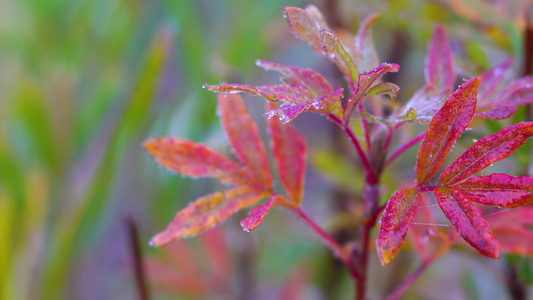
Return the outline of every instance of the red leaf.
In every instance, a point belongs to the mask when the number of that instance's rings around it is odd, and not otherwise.
[[[412,244],[415,251],[416,251],[423,261],[436,258],[445,253],[451,247],[451,242],[447,235],[440,230],[435,224],[435,218],[432,209],[433,205],[427,199],[423,194],[421,194],[422,200],[412,221],[409,225],[408,236]]]
[[[320,41],[320,30],[328,28],[324,21],[324,20],[318,9],[312,5],[307,7],[305,10],[297,7],[284,7],[285,16],[292,31],[299,37],[307,41],[314,50],[321,55],[326,55]]]
[[[443,91],[449,90],[449,91],[453,90],[455,79],[453,64],[453,58],[448,37],[444,29],[441,25],[437,25],[434,30],[431,40],[429,44],[428,54],[426,58],[425,78],[427,83],[432,87],[435,95]]]
[[[480,213],[471,202],[458,192],[441,187],[437,187],[434,191],[437,201],[443,212],[453,225],[461,237],[473,247],[478,250],[482,254],[492,258],[499,258],[499,244],[492,236],[490,229]]]
[[[284,196],[275,194],[276,195],[272,195],[267,203],[257,206],[251,209],[249,213],[249,216],[241,220],[240,224],[243,228],[244,231],[249,232],[253,230],[259,226],[262,222],[264,218],[272,206],[288,206],[292,207],[294,205],[288,201]]]
[[[431,179],[435,175],[447,156],[453,144],[466,128],[474,115],[476,104],[476,92],[481,78],[474,78],[465,83],[450,97],[439,111],[434,116],[427,129],[426,134],[418,153],[418,159],[416,169],[417,184],[421,186]]]
[[[533,255],[533,243],[530,241],[533,241],[533,232],[529,229],[522,227],[509,225],[506,227],[492,227],[493,236],[500,244],[500,249],[504,252],[512,253],[522,255]]]
[[[528,176],[520,177],[515,177],[505,174],[496,173],[487,176],[473,177],[463,182],[456,184],[449,189],[460,193],[471,201],[487,205],[503,207],[515,207],[533,204],[533,178]]]
[[[214,177],[219,179],[237,184],[249,184],[250,178],[239,164],[220,155],[216,152],[202,145],[186,140],[169,137],[165,138],[151,138],[144,142],[144,147],[147,152],[151,154],[158,164],[174,172],[193,177]]]
[[[324,48],[326,55],[334,62],[344,75],[347,82],[349,82],[353,88],[358,79],[359,73],[356,67],[350,54],[346,50],[337,36],[333,32],[324,29],[321,32],[320,40]]]
[[[384,213],[381,219],[381,227],[376,242],[377,251],[382,265],[387,264],[397,253],[402,245],[409,226],[421,201],[421,196],[415,188],[405,188],[395,192],[394,194],[388,202]]]
[[[365,96],[374,83],[378,80],[385,74],[391,72],[399,72],[399,65],[391,63],[382,63],[381,65],[374,69],[368,72],[360,74],[356,89],[354,93],[348,98],[346,106],[344,112],[344,121],[348,123],[351,118],[352,114],[360,100]]]
[[[523,255],[533,255],[533,243],[530,242],[533,240],[533,233],[529,226],[533,225],[533,207],[527,206],[498,212],[485,217],[493,233],[494,238],[500,242],[501,250],[507,252]]]
[[[167,243],[175,239],[192,236],[197,234],[224,220],[236,212],[244,208],[256,203],[268,194],[267,192],[260,192],[246,188],[234,188],[223,193],[217,192],[198,199],[187,207],[179,212],[174,218],[165,231],[158,234],[150,241],[151,245],[159,246]]]
[[[276,196],[272,196],[267,203],[255,207],[249,212],[249,216],[241,220],[240,224],[243,228],[244,231],[249,232],[255,229],[261,223],[273,204],[273,198]]]
[[[441,175],[439,180],[439,184],[444,185],[451,186],[465,179],[469,176],[482,170],[492,164],[509,156],[521,146],[533,133],[533,122],[520,123],[506,127],[492,135],[483,137],[472,146],[453,163],[444,170]]]
[[[288,194],[291,201],[296,204],[300,203],[303,193],[303,186],[306,163],[306,148],[305,139],[291,124],[284,124],[276,119],[272,118],[268,120],[268,127],[270,136],[271,146],[280,179]]]
[[[317,72],[311,69],[287,66],[277,63],[258,60],[255,64],[267,70],[276,70],[284,75],[282,81],[293,87],[307,89],[316,97],[323,95],[332,93],[333,89],[331,86],[323,76]]]
[[[371,34],[371,27],[374,21],[378,18],[379,14],[372,14],[365,18],[361,25],[355,38],[355,51],[354,60],[357,67],[360,72],[366,72],[379,65],[379,58],[372,39]]]
[[[286,85],[249,86],[240,84],[222,84],[220,85],[204,85],[204,87],[211,91],[226,93],[234,93],[243,92],[260,96],[270,101],[276,102],[281,100],[283,101],[295,103],[309,103],[314,97],[307,89],[303,88]]]
[[[486,217],[487,222],[492,226],[506,226],[510,224],[519,225],[526,225],[528,226],[533,225],[533,206],[528,206],[526,207],[522,207],[511,209],[506,210],[498,213],[492,214]]]
[[[392,83],[388,82],[383,82],[385,83],[379,83],[370,88],[366,93],[365,96],[369,96],[376,95],[384,94],[388,95],[393,101],[395,99],[400,90],[400,87]]]
[[[234,150],[236,155],[245,167],[249,169],[259,184],[266,190],[271,190],[272,186],[272,180],[268,161],[268,157],[264,146],[260,138],[258,129],[255,123],[249,114],[240,96],[235,94],[225,95],[219,93],[218,102],[218,107],[222,124]]]

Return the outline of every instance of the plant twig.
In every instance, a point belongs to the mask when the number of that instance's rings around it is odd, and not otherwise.
[[[395,159],[404,152],[424,138],[426,133],[422,132],[411,140],[406,143],[400,147],[394,152],[390,156],[385,163],[385,166],[389,165]]]
[[[150,299],[149,295],[148,284],[147,286],[145,271],[143,266],[142,253],[140,245],[138,231],[134,218],[130,215],[129,215],[123,219],[127,230],[127,234],[129,238],[131,253],[134,269],[136,283],[138,290],[139,295],[139,299],[144,300]]]
[[[357,273],[346,251],[339,245],[335,239],[334,239],[325,231],[311,218],[300,208],[297,208],[293,208],[293,210],[299,218],[303,221],[311,228],[314,233],[318,235],[325,244],[333,251],[335,256],[342,260],[346,266],[352,278],[358,281],[361,275]]]
[[[386,297],[385,300],[394,300],[399,299],[400,296],[410,287],[413,282],[417,280],[422,273],[430,266],[433,261],[433,259],[428,259],[424,261],[423,261],[420,266],[416,269],[403,280],[403,282],[398,285],[395,290]]]
[[[349,125],[345,125],[343,121],[333,114],[329,114],[328,117],[335,123],[344,130],[345,134],[346,134],[353,145],[364,167],[368,177],[369,177],[370,181],[375,182],[376,180],[375,175],[374,177],[373,171],[366,154],[362,148],[353,131]]]

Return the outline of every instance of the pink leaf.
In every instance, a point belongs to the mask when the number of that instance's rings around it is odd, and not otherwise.
[[[435,95],[443,91],[453,90],[455,78],[453,66],[453,58],[448,37],[444,29],[441,25],[437,25],[434,30],[433,35],[429,44],[428,54],[426,58],[426,66],[425,73],[426,81],[433,89]]]
[[[447,156],[452,146],[457,139],[466,128],[474,115],[476,104],[476,93],[480,78],[474,78],[465,83],[450,97],[439,111],[434,116],[427,129],[425,137],[420,147],[418,154],[418,159],[416,167],[416,172],[417,184],[421,186],[431,179],[435,175]]]
[[[307,89],[316,97],[323,95],[332,93],[333,89],[331,86],[323,76],[314,70],[303,68],[287,66],[271,62],[258,60],[255,64],[267,70],[275,70],[285,75],[282,79],[285,83],[293,87]]]
[[[391,63],[382,63],[381,65],[374,69],[368,72],[360,74],[356,89],[354,93],[348,98],[346,106],[344,112],[344,121],[347,122],[351,119],[352,114],[356,107],[359,102],[364,96],[376,81],[380,79],[384,74],[391,72],[399,72],[399,65]]]
[[[508,210],[498,213],[487,216],[486,219],[489,224],[496,226],[504,226],[510,224],[521,225],[525,225],[529,226],[533,225],[533,206],[528,206],[526,207],[520,207]]]
[[[306,148],[305,139],[291,124],[283,124],[278,120],[272,118],[268,120],[268,127],[270,136],[271,146],[280,179],[288,194],[291,201],[296,204],[300,203],[303,193],[303,186],[306,163]]]
[[[522,227],[510,225],[504,227],[492,227],[492,231],[495,239],[500,243],[500,248],[502,252],[512,253],[520,255],[533,255],[533,243],[530,241],[533,241],[533,232],[529,229]]]
[[[249,86],[238,84],[222,84],[220,85],[204,85],[204,87],[211,91],[231,94],[232,93],[236,93],[243,92],[260,96],[270,101],[276,102],[280,100],[293,103],[305,103],[310,102],[314,97],[307,89],[303,88],[286,85]]]
[[[506,127],[492,135],[483,137],[472,146],[452,164],[443,171],[439,180],[439,184],[451,186],[465,179],[469,176],[482,170],[492,164],[507,157],[517,150],[533,133],[533,122],[520,123]]]
[[[395,192],[394,194],[388,202],[384,213],[381,219],[381,227],[376,242],[377,251],[382,265],[387,264],[396,254],[399,250],[405,238],[409,224],[410,224],[421,201],[421,197],[415,188],[405,188]]]
[[[260,225],[266,215],[270,209],[273,203],[273,198],[276,196],[272,196],[267,203],[255,207],[249,212],[249,216],[241,220],[240,224],[243,228],[244,231],[249,232],[253,230]]]
[[[156,160],[158,164],[174,172],[193,177],[213,177],[236,184],[249,184],[250,178],[239,164],[222,156],[216,152],[200,144],[197,144],[191,141],[168,137],[165,138],[151,138],[144,142],[144,147],[149,154]]]
[[[272,186],[272,180],[266,150],[261,140],[257,126],[249,114],[240,96],[235,94],[231,94],[227,95],[219,94],[218,101],[218,109],[220,114],[223,127],[234,150],[237,157],[252,174],[259,184],[266,190],[271,190]]]
[[[487,205],[502,207],[515,207],[533,204],[533,178],[528,176],[520,177],[515,177],[505,174],[496,173],[487,176],[473,177],[463,182],[456,184],[449,189],[456,191],[471,201]]]
[[[371,34],[371,27],[374,21],[378,18],[379,14],[372,14],[365,18],[361,25],[355,38],[355,51],[354,60],[357,67],[360,72],[366,72],[372,69],[377,67],[379,63],[379,58],[372,39]]]
[[[452,191],[442,187],[437,187],[434,191],[435,196],[440,207],[462,238],[482,254],[492,258],[499,258],[499,245],[497,241],[493,239],[490,229],[480,213],[471,202],[459,193]]]
[[[212,227],[214,225],[222,221],[242,209],[256,203],[268,194],[265,192],[260,192],[246,188],[234,188],[223,193],[217,192],[198,199],[187,207],[179,212],[174,218],[165,231],[158,234],[150,241],[151,245],[159,246],[167,243],[175,239],[192,236]]]
[[[487,71],[481,75],[482,79],[479,86],[478,95],[478,106],[480,107],[490,98],[494,95],[498,88],[503,82],[505,76],[504,75],[508,72],[512,65],[512,59],[506,59],[505,61],[493,68]]]

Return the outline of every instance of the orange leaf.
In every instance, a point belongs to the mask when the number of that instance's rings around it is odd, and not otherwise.
[[[221,118],[221,121],[237,157],[251,173],[258,184],[266,190],[271,190],[272,186],[272,180],[266,151],[259,135],[259,131],[254,121],[248,113],[240,95],[234,94],[219,94],[218,99],[218,107]]]
[[[179,212],[174,218],[165,231],[158,234],[150,241],[151,245],[159,246],[168,243],[174,239],[192,236],[201,232],[222,221],[238,211],[256,203],[269,193],[251,190],[248,188],[234,188],[223,193],[217,192],[198,199],[187,207]]]
[[[288,194],[291,201],[296,204],[300,203],[303,193],[303,186],[306,163],[306,148],[305,139],[291,124],[284,124],[279,120],[271,117],[268,121],[268,125],[272,150],[280,179]]]
[[[170,137],[162,138],[151,138],[144,142],[144,147],[149,154],[151,154],[158,164],[174,172],[193,177],[214,177],[219,179],[237,184],[245,184],[249,183],[249,177],[239,164],[220,155],[216,152],[202,145],[186,140]]]

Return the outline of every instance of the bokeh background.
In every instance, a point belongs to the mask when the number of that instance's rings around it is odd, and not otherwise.
[[[399,63],[402,71],[387,78],[403,88],[398,101],[406,101],[423,83],[423,69],[427,43],[435,23],[442,23],[450,35],[459,74],[468,79],[508,57],[514,57],[517,74],[524,73],[524,33],[528,25],[528,1],[450,0],[307,1],[285,0],[251,1],[121,0],[1,0],[0,5],[0,299],[137,299],[141,293],[134,263],[142,259],[148,294],[154,299],[348,299],[354,291],[345,270],[307,229],[286,211],[274,210],[254,233],[244,233],[238,224],[245,211],[205,234],[158,249],[148,247],[149,238],[166,227],[176,212],[189,202],[218,188],[217,181],[182,178],[157,167],[140,146],[147,137],[171,135],[200,142],[232,157],[216,116],[216,95],[201,88],[204,83],[237,82],[248,84],[276,83],[277,75],[257,69],[254,60],[261,59],[320,70],[337,86],[344,86],[332,63],[315,55],[309,47],[292,35],[283,17],[282,6],[318,5],[333,28],[344,28],[355,33],[363,18],[374,11],[381,14],[374,27],[374,40],[383,61]],[[358,196],[362,180],[351,153],[331,124],[315,115],[305,114],[294,122],[306,136],[311,150],[303,208],[341,241],[350,240],[350,219],[346,206]],[[409,299],[504,299],[510,296],[500,270],[514,264],[526,287],[531,282],[530,259],[510,256],[494,262],[465,249],[444,255],[408,292]],[[417,257],[407,250],[385,269],[373,257],[371,263],[370,297],[378,298],[386,294],[416,265]],[[386,194],[395,189],[403,178],[411,178],[417,149],[403,156],[385,176]],[[247,103],[260,128],[264,128],[263,100],[246,96]],[[487,123],[485,128],[499,128],[500,124]],[[522,162],[529,162],[527,151],[522,153]],[[522,112],[514,120],[525,117]]]

